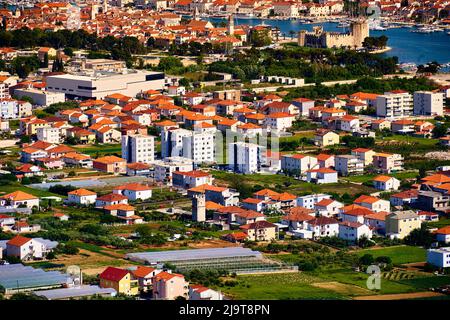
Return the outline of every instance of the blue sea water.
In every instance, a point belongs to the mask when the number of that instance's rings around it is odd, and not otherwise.
[[[389,39],[388,44],[392,49],[384,55],[399,57],[399,63],[411,63],[422,64],[434,61],[441,63],[446,63],[450,62],[450,36],[447,32],[421,33],[414,33],[408,28],[396,28],[383,31],[370,31],[370,35],[377,36],[386,35]],[[264,24],[279,28],[281,32],[286,34],[286,37],[290,37],[289,31],[311,30],[315,25],[322,25],[325,31],[333,31],[344,32],[345,30],[336,23],[304,24],[297,20],[273,20],[253,18],[235,18],[235,25],[247,24],[252,26]],[[216,22],[225,21],[223,18],[210,18],[210,22]]]

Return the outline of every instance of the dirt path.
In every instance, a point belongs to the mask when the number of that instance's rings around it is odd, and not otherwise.
[[[354,300],[402,300],[407,299],[424,298],[440,296],[444,296],[442,295],[444,294],[428,291],[424,292],[407,293],[401,294],[391,294],[379,295],[361,296],[355,297]]]

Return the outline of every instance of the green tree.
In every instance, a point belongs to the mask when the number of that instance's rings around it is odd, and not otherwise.
[[[374,260],[375,262],[373,255],[369,254],[365,254],[359,258],[359,264],[363,266],[367,266],[373,264]]]
[[[158,69],[162,71],[167,71],[172,70],[183,67],[181,60],[179,58],[171,56],[167,56],[169,57],[164,57],[160,59],[160,61],[158,65]]]
[[[428,229],[425,224],[422,224],[421,228],[415,229],[410,232],[404,239],[404,242],[409,245],[416,246],[423,246],[427,248],[429,248],[433,242],[434,240],[433,234]]]
[[[439,138],[447,135],[447,130],[448,132],[449,126],[446,124],[439,124],[441,125],[437,125],[433,128],[432,133],[434,138]]]

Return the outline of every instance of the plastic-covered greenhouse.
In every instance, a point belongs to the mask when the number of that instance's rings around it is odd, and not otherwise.
[[[271,272],[281,270],[295,270],[295,267],[264,258],[261,253],[247,248],[237,247],[229,247],[225,248],[202,249],[182,250],[174,250],[159,252],[150,252],[132,253],[125,255],[128,259],[146,264],[153,265],[169,263],[175,266],[177,271],[183,272],[195,269],[204,269],[227,270],[228,272],[243,273]]]
[[[9,265],[0,265],[0,285],[5,289],[5,293],[9,294],[22,291],[29,291],[47,288],[60,287],[71,282],[70,276],[57,271],[52,271],[46,272],[41,269],[36,269],[32,267],[19,264],[11,264]]]

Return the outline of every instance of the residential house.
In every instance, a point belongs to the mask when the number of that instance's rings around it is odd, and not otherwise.
[[[305,173],[307,173],[307,177],[306,179],[308,182],[320,184],[335,183],[339,182],[338,181],[338,172],[332,169],[328,168],[321,168],[317,169],[309,170]]]
[[[85,189],[77,189],[72,191],[68,192],[68,197],[67,202],[69,203],[73,203],[81,205],[88,205],[95,204],[97,198],[97,194],[95,192]]]
[[[137,183],[130,183],[128,184],[122,185],[114,188],[113,190],[113,194],[118,194],[122,195],[126,197],[131,201],[135,201],[139,200],[144,201],[152,197],[152,188],[148,187],[148,186]]]
[[[335,158],[335,169],[339,174],[343,176],[356,175],[363,174],[364,172],[364,161],[359,159],[355,156],[351,155],[336,155]]]
[[[436,240],[441,243],[450,243],[450,226],[446,226],[434,231],[434,233],[436,236]]]
[[[147,266],[137,266],[136,269],[131,269],[131,273],[132,273],[134,279],[138,280],[139,289],[144,292],[150,292],[152,289],[152,280],[158,273],[162,272],[162,270]]]
[[[39,198],[32,195],[19,190],[17,191],[0,196],[0,206],[5,207],[16,208],[20,208],[24,207],[32,209],[34,207],[39,207]]]
[[[331,131],[324,129],[320,129],[316,131],[314,138],[314,142],[317,146],[324,147],[332,145],[339,144],[340,139],[338,134],[332,131]]]
[[[172,185],[180,188],[187,189],[195,187],[206,184],[212,184],[213,180],[212,176],[210,173],[199,170],[194,170],[192,171],[174,171],[172,174]]]
[[[386,222],[386,236],[393,238],[402,239],[409,235],[411,231],[421,228],[421,221],[417,214],[411,210],[406,211],[400,211],[389,214],[386,217],[385,224]]]
[[[371,196],[361,195],[361,196],[357,198],[353,203],[369,209],[375,212],[386,211],[386,212],[390,212],[390,202],[386,200]]]
[[[404,191],[391,195],[390,200],[391,205],[394,206],[399,206],[415,204],[417,202],[418,198],[419,191],[417,190],[406,190],[408,191]]]
[[[383,175],[379,175],[373,179],[373,182],[374,188],[379,190],[386,191],[394,191],[399,189],[400,185],[400,180],[397,179],[393,177]]]
[[[216,291],[206,287],[199,285],[190,285],[189,288],[189,300],[223,300],[224,298],[223,294],[219,291]]]
[[[115,289],[118,293],[128,295],[138,295],[138,281],[133,279],[130,271],[114,267],[107,267],[99,276],[101,288],[111,288]]]
[[[104,172],[118,174],[122,174],[126,173],[126,160],[123,159],[116,156],[105,156],[93,160],[93,168]]]
[[[323,199],[315,204],[314,208],[317,214],[321,216],[336,216],[339,214],[340,210],[344,205],[342,203],[332,199]]]
[[[45,258],[46,255],[57,246],[57,244],[59,243],[40,238],[28,238],[20,235],[16,235],[6,243],[6,252],[7,256],[11,256],[16,257],[23,261]]]
[[[351,154],[364,162],[364,166],[367,166],[373,163],[373,156],[374,156],[376,152],[370,149],[364,148],[358,148],[351,150]]]
[[[251,241],[270,241],[278,239],[277,229],[276,225],[264,220],[260,220],[262,221],[257,221],[253,223],[247,224],[240,227],[247,235],[247,239]]]
[[[311,233],[312,239],[316,239],[324,237],[329,237],[338,236],[339,232],[339,223],[336,219],[328,217],[321,216],[307,222],[307,228]]]
[[[189,295],[188,287],[188,283],[185,279],[183,275],[179,274],[171,273],[164,271],[159,273],[153,277],[152,286],[153,298],[157,300],[173,300],[180,297],[187,299]]]
[[[345,221],[339,223],[339,238],[345,240],[354,242],[358,241],[361,237],[365,237],[369,239],[373,238],[372,237],[372,231],[368,225],[362,223],[356,222]]]
[[[373,157],[373,164],[375,168],[376,168],[383,173],[389,173],[403,170],[403,163],[404,159],[401,154],[376,153]]]
[[[382,235],[384,235],[386,231],[386,226],[385,222],[386,220],[386,216],[390,213],[386,212],[378,212],[373,214],[365,215],[364,218],[364,223],[368,225],[375,233]]]
[[[104,208],[102,207],[109,206],[119,204],[128,204],[128,199],[127,197],[120,194],[117,194],[111,193],[97,198],[95,202],[95,207],[100,208]]]
[[[326,154],[320,154],[316,156],[319,166],[319,168],[334,168],[335,164],[335,157],[334,155]]]
[[[288,174],[303,175],[309,170],[316,169],[314,168],[318,167],[317,158],[311,156],[300,154],[281,155],[281,167],[282,171]]]
[[[330,199],[332,195],[324,194],[312,194],[303,196],[297,198],[296,202],[296,206],[305,208],[310,209],[312,209],[316,206],[314,205],[324,199]]]

